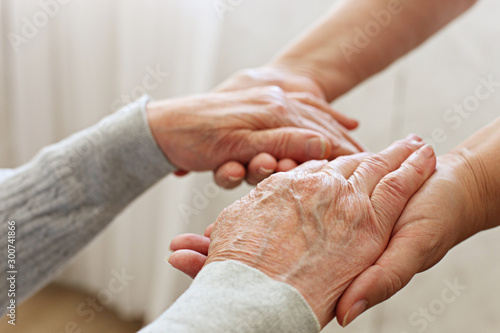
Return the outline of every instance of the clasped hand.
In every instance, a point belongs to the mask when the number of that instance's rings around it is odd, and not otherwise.
[[[170,264],[193,276],[204,266],[216,261],[236,260],[258,269],[274,279],[292,285],[302,294],[315,313],[323,327],[333,318],[338,299],[354,279],[367,268],[374,264],[386,248],[394,226],[408,201],[435,170],[436,158],[431,147],[425,144],[416,137],[410,136],[376,155],[364,153],[338,158],[332,162],[322,161],[312,161],[304,164],[290,172],[277,174],[260,183],[251,193],[224,210],[218,218],[214,227],[206,231],[210,238],[193,235],[181,235],[172,241],[171,248],[175,251],[170,258]],[[352,306],[342,320],[346,322],[366,309],[367,304],[362,301]]]
[[[364,149],[349,134],[343,123],[349,124],[353,122],[335,111],[325,102],[308,93],[285,93],[280,87],[264,87],[232,92],[221,92],[149,103],[147,107],[147,116],[154,138],[170,162],[182,171],[215,171],[224,164],[223,172],[231,173],[230,162],[237,166],[249,164],[247,180],[251,183],[257,183],[276,171],[288,171],[299,163],[314,159],[332,159],[341,155],[357,153]],[[227,187],[237,186],[226,173],[218,173],[218,183]],[[277,161],[270,157],[289,160],[279,167],[273,164]],[[260,160],[256,157],[260,154],[265,154]]]

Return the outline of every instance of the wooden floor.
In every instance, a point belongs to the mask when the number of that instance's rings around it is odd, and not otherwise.
[[[58,285],[52,284],[42,290],[29,300],[17,308],[16,323],[16,327],[7,323],[7,317],[3,317],[0,321],[0,332],[5,333],[99,333],[128,333],[137,332],[143,324],[139,321],[126,322],[122,320],[112,311],[105,309],[100,312],[95,312],[95,317],[91,319],[90,312],[84,316],[77,314],[76,308],[90,296],[90,295]],[[84,309],[88,310],[90,307]]]

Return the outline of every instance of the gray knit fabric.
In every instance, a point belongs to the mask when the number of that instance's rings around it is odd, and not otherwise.
[[[102,120],[99,124],[43,149],[31,162],[19,168],[3,174],[8,176],[0,182],[0,266],[4,278],[7,268],[7,221],[16,221],[16,298],[17,304],[33,293],[55,276],[65,264],[105,227],[130,203],[152,185],[173,170],[154,140],[145,116],[145,105],[149,99],[145,97]],[[7,300],[7,279],[0,278],[0,313],[4,313]]]
[[[213,262],[204,268],[198,275],[188,290],[157,320],[139,332],[142,333],[165,333],[169,332],[188,333],[232,332],[237,333],[263,332],[268,333],[294,332],[305,333],[320,332],[319,322],[308,304],[299,292],[287,284],[272,280],[264,273],[235,261]]]
[[[1,182],[8,177],[12,175],[15,171],[16,170],[8,169],[0,169],[0,182]]]
[[[103,120],[95,126],[76,134],[61,142],[43,149],[30,163],[13,170],[0,169],[0,269],[2,273],[0,280],[0,315],[5,314],[9,303],[7,273],[10,269],[7,261],[8,231],[8,221],[15,221],[16,275],[16,305],[34,293],[58,273],[68,261],[104,228],[129,204],[151,186],[174,169],[166,159],[153,138],[145,114],[145,106],[150,98],[145,97]],[[276,282],[262,273],[247,266],[233,262],[211,264],[203,269],[188,291],[157,321],[146,328],[144,332],[318,332],[319,326],[316,317],[298,291],[283,283]]]

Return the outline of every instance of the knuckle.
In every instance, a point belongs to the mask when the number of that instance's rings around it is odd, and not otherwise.
[[[266,93],[262,98],[263,100],[263,104],[266,108],[266,112],[273,118],[279,117],[277,118],[288,116],[290,112],[290,105],[287,100],[284,96],[282,97],[278,95]]]
[[[227,141],[227,149],[232,152],[233,155],[238,156],[240,161],[246,163],[253,157],[262,149],[262,145],[260,136],[261,135],[257,134],[252,136],[246,135],[239,136]]]
[[[338,164],[345,164],[355,169],[363,163],[370,157],[373,156],[373,153],[356,152],[350,155],[344,155],[334,158],[336,159],[330,163],[332,163],[341,162]]]
[[[423,177],[427,175],[427,171],[424,165],[413,163],[415,162],[409,161],[405,163],[407,169],[411,170],[411,173],[419,177]]]
[[[277,137],[272,140],[268,140],[271,150],[275,153],[275,157],[278,158],[290,157],[291,149],[290,151],[292,137],[291,133],[284,133],[284,134]]]
[[[323,102],[310,92],[301,92],[300,95],[297,95],[304,101],[310,103],[314,103],[323,104]]]
[[[382,188],[383,192],[395,198],[405,198],[409,196],[408,181],[394,174],[390,174],[383,179]]]
[[[300,168],[308,169],[309,168],[319,168],[326,165],[328,162],[329,161],[325,159],[323,160],[311,160],[301,164]],[[300,172],[303,170],[291,170],[291,172]],[[310,173],[312,173],[308,170],[304,171]]]
[[[395,294],[404,287],[405,283],[398,273],[393,270],[389,268],[386,268],[386,274],[385,274],[387,281],[386,285],[387,287],[385,298],[386,300]]]
[[[309,92],[305,92],[307,103],[314,106],[319,109],[324,113],[329,114],[327,115],[332,115],[333,111],[333,110],[330,104],[324,100]]]
[[[269,112],[270,111],[272,115],[281,116],[283,116],[287,115],[288,111],[288,109],[284,102],[285,101],[274,101],[270,104],[269,108]]]
[[[350,168],[356,168],[360,163],[360,161],[358,160],[356,155],[343,155],[338,157],[334,160],[335,161],[329,162],[333,164],[337,163],[341,165],[345,165]]]
[[[291,181],[292,188],[300,192],[315,193],[319,188],[322,182],[319,175],[312,175],[308,173],[300,172],[295,174]]]
[[[361,162],[368,158],[375,155],[371,152],[362,152],[354,155],[351,155],[356,158]]]
[[[347,155],[343,155],[338,157],[333,161],[329,163],[349,164],[351,164],[353,161],[353,157],[355,157],[354,155],[350,155],[346,156]]]
[[[266,89],[267,90],[269,94],[279,96],[282,98],[285,96],[285,92],[284,89],[279,86],[275,85],[270,85],[272,86],[267,86]]]
[[[371,170],[385,172],[389,171],[391,169],[391,165],[386,157],[382,155],[378,154],[367,157],[364,162],[369,170]]]
[[[262,98],[270,104],[277,103],[283,104],[284,102],[287,98],[287,96],[285,92],[281,87],[275,85],[272,85],[268,86],[262,87],[260,91]]]
[[[400,140],[397,142],[400,147],[401,147],[408,153],[414,152],[421,144],[422,143],[418,143],[415,141]]]
[[[286,173],[280,172],[281,173],[276,173],[270,176],[259,183],[258,183],[256,188],[255,191],[263,191],[268,189],[269,188],[274,188],[277,186],[282,189],[287,188],[290,186],[291,179],[292,179],[289,174],[290,173]]]

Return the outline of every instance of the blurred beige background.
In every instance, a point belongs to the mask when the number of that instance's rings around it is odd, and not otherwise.
[[[14,167],[26,162],[42,147],[93,124],[122,105],[145,92],[158,99],[207,91],[236,70],[265,63],[287,42],[318,17],[332,4],[333,0],[244,0],[221,19],[214,8],[212,0],[66,0],[64,5],[50,8],[51,16],[44,22],[42,13],[48,0],[1,0],[0,10],[0,167]],[[482,76],[500,82],[500,1],[482,0],[477,6],[423,46],[382,73],[335,102],[336,109],[360,119],[361,127],[355,134],[373,150],[382,149],[394,140],[414,131],[429,140],[439,132],[446,138],[434,143],[438,153],[444,153],[500,114],[500,87],[479,104],[479,108],[455,126],[444,118],[445,112],[456,104],[463,104],[474,92]],[[182,207],[192,207],[196,189],[202,190],[213,185],[210,174],[195,174],[179,180],[170,176],[134,203],[58,277],[57,282],[84,291],[72,302],[65,301],[68,289],[50,289],[57,297],[40,298],[44,306],[36,306],[38,316],[19,316],[18,321],[34,321],[60,314],[60,322],[54,321],[53,331],[62,332],[70,314],[81,324],[82,332],[103,332],[85,323],[91,316],[80,303],[106,289],[114,273],[124,270],[134,278],[119,293],[113,294],[108,305],[123,320],[151,321],[173,303],[191,281],[165,263],[170,240],[181,232],[200,232],[215,219],[222,209],[249,191],[246,185],[232,191],[220,190],[206,208],[198,209],[198,214],[187,217],[182,214]],[[387,302],[369,311],[343,332],[403,333],[424,332],[499,332],[500,326],[500,230],[493,230],[476,236],[457,247],[434,268],[416,277],[407,288]],[[27,21],[38,19],[41,27],[31,31],[30,38],[13,48],[9,33],[20,34]],[[455,291],[456,299],[448,305],[441,300],[443,291],[455,282],[466,288]],[[141,82],[152,74],[157,84],[147,90]],[[323,332],[340,331],[339,325],[332,323]],[[106,314],[96,313],[96,320],[108,321]],[[19,328],[5,330],[1,332],[28,332]]]

